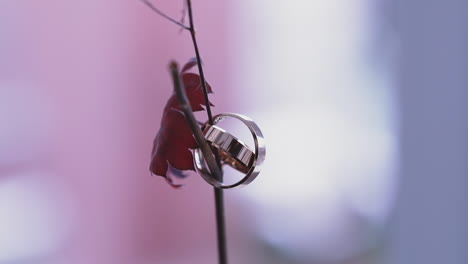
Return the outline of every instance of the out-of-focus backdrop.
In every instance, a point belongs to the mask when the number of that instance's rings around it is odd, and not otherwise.
[[[243,189],[225,191],[230,263],[351,264],[467,263],[466,246],[468,232],[466,198],[468,107],[466,68],[467,55],[466,30],[468,4],[461,0],[435,1],[351,1],[325,0],[303,1],[235,1],[193,0],[195,22],[207,78],[214,90],[214,113],[236,112],[251,116],[261,127],[267,140],[267,156],[264,169],[256,181]],[[217,263],[213,189],[193,172],[185,181],[185,187],[174,191],[161,177],[151,177],[148,170],[152,141],[158,129],[165,102],[172,92],[167,66],[172,58],[182,63],[195,56],[189,34],[156,14],[138,0],[60,1],[21,1],[1,0],[0,5],[0,264],[82,264]],[[183,1],[155,0],[154,4],[178,20],[182,15]]]

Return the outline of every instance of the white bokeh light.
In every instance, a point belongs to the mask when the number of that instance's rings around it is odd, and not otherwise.
[[[233,95],[243,108],[245,112],[257,121],[264,133],[267,143],[267,155],[263,170],[254,183],[241,192],[241,198],[255,206],[254,218],[257,223],[253,228],[265,241],[288,255],[304,259],[339,259],[351,257],[368,249],[378,236],[374,228],[384,224],[392,205],[395,182],[394,172],[396,167],[396,129],[394,123],[394,104],[390,86],[389,64],[385,62],[375,63],[377,59],[369,56],[375,24],[371,26],[370,1],[264,1],[241,1],[232,6],[237,14],[232,21],[234,36],[232,40],[233,48],[240,54],[234,58],[235,73],[233,78],[235,87],[242,87],[241,91]]]
[[[67,234],[70,213],[67,207],[69,199],[63,187],[43,180],[48,177],[47,173],[35,170],[31,172],[15,173],[8,176],[0,181],[0,217],[1,221],[0,230],[0,263],[16,263],[19,261],[45,257],[58,250],[63,246],[63,242]]]

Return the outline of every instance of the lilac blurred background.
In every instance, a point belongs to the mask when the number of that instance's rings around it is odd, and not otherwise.
[[[223,1],[193,1],[198,36],[207,78],[214,89],[214,113],[236,112],[248,115],[258,122],[266,137],[268,146],[265,167],[257,180],[244,189],[225,191],[230,263],[334,263],[338,264],[407,263],[466,263],[467,210],[466,203],[467,147],[466,16],[467,4],[462,1],[298,1]],[[184,181],[185,187],[179,191],[169,187],[162,178],[150,176],[148,169],[152,141],[157,131],[165,102],[173,91],[166,65],[173,59],[183,63],[194,55],[189,35],[149,10],[144,4],[137,0],[97,1],[5,1],[0,1],[0,264],[161,263],[216,263],[214,208],[212,188],[194,173]],[[176,18],[181,17],[182,1],[159,0],[153,3]],[[230,129],[241,132],[234,124]]]

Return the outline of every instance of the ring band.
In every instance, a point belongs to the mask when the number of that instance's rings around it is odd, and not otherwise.
[[[244,173],[248,173],[249,167],[254,154],[247,145],[240,141],[235,137],[227,132],[223,129],[215,125],[207,125],[203,131],[206,139],[210,144],[214,148],[218,150],[218,153],[222,162],[229,165],[239,171]]]
[[[241,180],[233,184],[224,184],[220,181],[211,175],[202,153],[200,149],[196,149],[194,153],[194,162],[197,172],[210,184],[218,188],[226,189],[246,185],[253,181],[258,175],[266,154],[266,149],[262,132],[253,120],[243,115],[231,113],[225,113],[214,116],[212,125],[205,123],[203,131],[208,142],[212,147],[218,149],[222,163],[231,166],[246,175]],[[226,118],[234,118],[239,120],[247,126],[252,135],[255,146],[255,151],[250,150],[245,144],[224,130],[214,125]]]

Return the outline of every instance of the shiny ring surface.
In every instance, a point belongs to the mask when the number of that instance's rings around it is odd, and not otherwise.
[[[204,132],[205,137],[211,147],[217,150],[219,157],[223,164],[227,164],[239,171],[246,173],[248,172],[250,164],[254,156],[254,152],[245,144],[232,135],[221,128],[215,125],[205,125]]]
[[[260,129],[253,120],[243,115],[232,113],[223,113],[213,117],[213,123],[212,127],[207,121],[203,127],[203,132],[208,142],[212,148],[217,149],[222,165],[228,165],[246,175],[241,180],[233,184],[224,184],[213,176],[212,176],[204,159],[200,149],[196,149],[194,153],[194,162],[197,172],[210,184],[218,188],[227,189],[246,185],[253,181],[258,175],[265,158],[266,153],[266,149],[263,135]],[[255,147],[253,152],[249,147],[232,135],[216,125],[216,124],[226,118],[234,118],[239,120],[247,126],[252,135]]]

